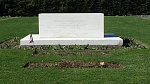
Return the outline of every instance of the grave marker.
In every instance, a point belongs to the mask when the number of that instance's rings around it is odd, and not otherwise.
[[[123,44],[123,40],[119,37],[104,37],[104,14],[102,13],[43,13],[39,14],[39,34],[32,34],[34,39],[34,45],[88,45],[86,44],[93,45],[121,45]],[[29,43],[29,39],[30,37],[29,35],[20,40],[20,45],[33,45]],[[107,36],[106,34],[105,36]]]

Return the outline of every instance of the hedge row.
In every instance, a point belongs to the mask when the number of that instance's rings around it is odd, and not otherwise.
[[[116,15],[146,15],[150,14],[150,0],[0,0],[0,16],[9,16],[7,15],[14,16],[36,16],[40,13],[46,12],[49,13],[90,13],[96,13],[100,12],[105,13],[105,15],[113,16]]]

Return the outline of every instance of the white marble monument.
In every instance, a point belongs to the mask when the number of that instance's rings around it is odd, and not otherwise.
[[[104,37],[104,14],[102,13],[43,13],[39,14],[39,34],[33,34],[33,43],[29,43],[30,37],[30,35],[28,35],[24,38],[20,40],[20,45],[58,45],[88,45],[86,44],[93,45],[121,45],[123,44],[123,40],[121,38],[117,37]]]

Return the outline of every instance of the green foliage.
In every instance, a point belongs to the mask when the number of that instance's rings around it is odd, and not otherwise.
[[[150,5],[150,1],[148,0],[135,0],[137,1],[131,0],[0,0],[0,7],[1,13],[0,11],[0,16],[9,16],[7,15],[14,16],[36,16],[40,13],[46,12],[47,13],[66,13],[64,12],[71,13],[84,13],[93,12],[97,13],[98,12],[102,12],[106,15],[135,15],[150,14],[150,8],[149,10]]]

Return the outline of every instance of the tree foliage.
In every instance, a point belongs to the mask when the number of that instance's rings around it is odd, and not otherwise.
[[[150,14],[150,0],[0,0],[0,16],[8,16],[6,15],[15,16],[36,16],[40,13],[97,13],[101,12],[106,14],[104,15],[139,15],[143,14],[145,15]]]

